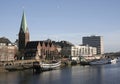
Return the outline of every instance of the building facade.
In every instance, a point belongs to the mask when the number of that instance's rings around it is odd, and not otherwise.
[[[91,56],[96,55],[97,51],[96,53],[96,49],[97,48],[86,45],[87,46],[80,45],[76,46],[78,45],[74,46],[64,47],[62,51],[64,51],[62,53],[66,56],[72,59],[73,60],[79,60],[79,57],[82,56]]]
[[[88,45],[94,47],[98,48],[97,49],[97,54],[104,54],[104,48],[103,41],[103,37],[101,36],[86,36],[88,37],[83,37],[82,40],[83,45]]]
[[[25,51],[25,55],[24,59],[33,59],[40,60],[38,59],[45,60],[55,60],[60,59],[60,55],[59,54],[56,46],[52,44],[54,43],[50,42],[42,41],[29,41],[26,46]]]
[[[54,44],[57,45],[57,49],[58,49],[61,55],[61,57],[67,57],[68,59],[69,55],[66,54],[70,52],[66,52],[68,51],[64,49],[66,48],[70,48],[68,47],[74,46],[71,42],[63,40],[64,41],[57,42],[53,41]]]
[[[0,43],[0,61],[14,61],[15,59],[16,52],[17,50],[17,46],[10,44]]]

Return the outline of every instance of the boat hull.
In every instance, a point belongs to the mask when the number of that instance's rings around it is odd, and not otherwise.
[[[92,65],[97,65],[108,64],[108,60],[104,59],[104,60],[93,61],[88,64]]]

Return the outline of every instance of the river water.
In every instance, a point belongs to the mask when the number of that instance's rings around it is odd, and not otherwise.
[[[34,74],[32,70],[19,71],[13,72],[4,73],[0,73],[0,84],[120,84],[120,63],[116,63],[118,64],[108,64],[104,65],[90,66],[80,66],[80,65],[69,67],[65,67],[64,69],[49,71],[43,72],[39,74]]]

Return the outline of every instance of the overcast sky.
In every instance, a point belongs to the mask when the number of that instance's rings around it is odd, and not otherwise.
[[[17,35],[19,31],[23,10],[25,11],[28,26],[30,34],[31,40],[44,40],[49,38],[56,41],[65,40],[69,41],[75,44],[82,44],[82,37],[85,36],[96,35],[103,36],[104,40],[104,42],[105,52],[112,51],[120,51],[120,0],[0,0],[0,37],[4,36],[8,38],[13,42],[18,38]]]

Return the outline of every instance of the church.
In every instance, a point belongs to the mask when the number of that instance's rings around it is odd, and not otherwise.
[[[33,59],[40,60],[55,60],[60,58],[60,56],[58,52],[57,47],[55,44],[50,41],[30,41],[30,34],[28,28],[28,27],[26,19],[25,12],[23,12],[21,23],[18,37],[18,49],[21,54],[20,54],[22,57],[22,59],[27,60]]]

